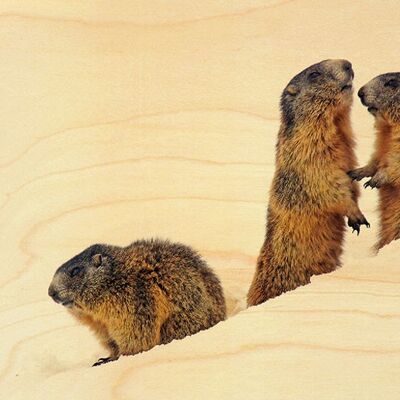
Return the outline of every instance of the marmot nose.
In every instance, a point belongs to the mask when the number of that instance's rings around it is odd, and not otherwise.
[[[363,87],[359,89],[358,93],[359,99],[360,97],[361,103],[365,106],[369,105],[367,104],[366,101],[365,97],[366,95],[364,88],[365,87]]]
[[[51,287],[49,287],[48,292],[49,296],[53,298],[53,300],[57,303],[59,303],[61,299],[60,298],[58,295],[57,291],[53,290],[55,289]]]
[[[350,73],[351,77],[354,78],[354,71],[353,71],[351,62],[350,62],[346,60],[344,60],[343,64],[343,68],[346,72]]]

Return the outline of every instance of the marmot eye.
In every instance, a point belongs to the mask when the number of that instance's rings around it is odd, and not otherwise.
[[[74,267],[70,272],[70,276],[73,277],[75,276],[80,272],[82,268],[80,267]]]
[[[308,76],[309,79],[314,79],[320,76],[322,74],[319,72],[315,71],[311,73]]]
[[[398,81],[395,79],[391,79],[385,83],[384,86],[387,87],[395,88],[399,87],[399,81]]]

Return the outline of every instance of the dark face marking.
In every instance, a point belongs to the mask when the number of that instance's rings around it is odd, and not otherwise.
[[[385,119],[396,123],[400,123],[400,72],[395,73],[388,73],[375,77],[365,85],[357,92],[363,105],[367,107],[369,112],[376,117],[381,117]]]
[[[282,122],[285,126],[284,133],[285,137],[289,138],[293,135],[293,131],[296,123],[311,119],[319,118],[332,107],[337,106],[342,103],[346,103],[351,104],[352,96],[352,82],[354,75],[350,62],[343,60],[326,60],[308,67],[292,78],[282,94],[280,103],[282,118]]]
[[[48,291],[49,296],[56,302],[61,304],[66,307],[70,308],[76,306],[76,302],[85,292],[85,288],[90,278],[90,287],[95,289],[96,282],[100,282],[102,279],[93,279],[94,275],[99,274],[99,278],[109,266],[109,258],[105,255],[106,247],[102,245],[93,245],[71,259],[58,268],[54,276]]]
[[[293,170],[289,169],[287,170],[283,170],[278,172],[276,176],[274,181],[274,185],[273,189],[276,196],[277,201],[283,206],[290,209],[303,206],[306,203],[310,201],[310,197],[304,187],[304,184],[299,174]]]

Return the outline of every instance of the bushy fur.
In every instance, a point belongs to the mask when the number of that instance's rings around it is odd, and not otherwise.
[[[374,248],[377,251],[394,240],[400,238],[400,73],[387,73],[376,77],[361,88],[358,93],[362,102],[374,116],[377,135],[375,151],[367,165],[352,171],[348,174],[354,179],[359,180],[366,177],[372,177],[364,185],[365,187],[378,188],[380,200],[379,205],[381,220],[381,226],[378,240]]]
[[[64,264],[57,270],[49,288],[49,294],[55,301],[64,305],[82,323],[89,325],[103,344],[110,350],[110,357],[99,360],[95,365],[118,359],[119,355],[132,355],[150,349],[158,344],[164,344],[176,339],[180,339],[212,326],[226,318],[226,308],[223,292],[219,279],[195,251],[186,246],[159,240],[140,240],[124,248],[107,245],[93,245]]]
[[[258,259],[256,271],[248,295],[248,306],[256,305],[289,290],[309,283],[311,275],[331,272],[339,266],[345,227],[344,217],[348,216],[348,225],[359,231],[361,224],[369,225],[358,207],[357,200],[359,194],[358,185],[350,179],[346,173],[356,165],[353,135],[351,128],[349,115],[352,102],[352,81],[354,74],[350,63],[345,60],[327,60],[311,66],[294,77],[284,90],[281,99],[281,122],[276,151],[276,169],[270,193],[265,240]]]

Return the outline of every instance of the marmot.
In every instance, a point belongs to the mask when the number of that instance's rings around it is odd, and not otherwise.
[[[361,88],[358,93],[362,103],[375,118],[375,124],[377,135],[375,151],[370,161],[366,166],[354,170],[348,173],[353,179],[360,180],[365,177],[372,177],[364,185],[364,187],[379,188],[381,227],[378,241],[375,246],[375,250],[377,251],[394,240],[400,238],[400,72],[395,73],[387,73],[376,77]]]
[[[66,307],[81,322],[88,325],[110,352],[110,357],[98,359],[94,366],[118,359],[120,355],[131,355],[148,350],[159,344],[165,344],[175,339],[180,339],[210,327],[225,319],[226,307],[222,288],[219,279],[196,252],[188,246],[154,239],[137,241],[126,247],[120,247],[101,244],[93,245],[71,259],[58,268],[48,290],[49,295],[57,302]]]
[[[311,275],[331,272],[339,266],[345,227],[344,216],[348,217],[348,225],[359,233],[360,225],[370,226],[357,205],[359,193],[358,185],[346,173],[355,166],[354,140],[349,117],[352,100],[352,82],[354,75],[351,63],[345,60],[326,60],[309,67],[294,77],[285,88],[281,97],[281,122],[276,151],[276,169],[270,193],[265,240],[258,258],[256,271],[247,298],[249,306],[256,305],[297,287],[309,283]]]

